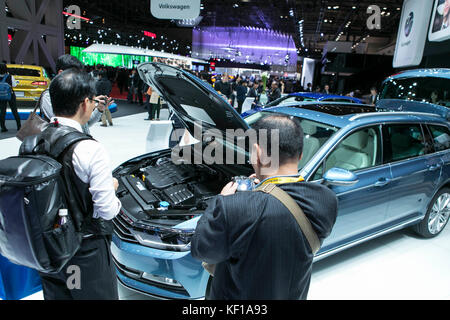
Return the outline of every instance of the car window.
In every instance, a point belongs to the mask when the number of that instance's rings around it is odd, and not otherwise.
[[[302,157],[299,163],[299,170],[303,168],[312,158],[319,150],[339,129],[339,128],[326,124],[298,117],[297,118],[299,121],[302,128],[304,134],[303,145],[303,150]],[[249,124],[250,128],[254,123],[267,116],[276,115],[276,113],[268,112],[259,112],[245,118],[245,121]]]
[[[450,79],[431,77],[422,77],[420,78],[415,78],[393,79],[389,80],[384,84],[380,92],[380,99],[394,99],[411,100],[424,102],[428,102],[444,106],[450,107]]]
[[[41,77],[41,74],[39,70],[33,69],[15,68],[8,68],[8,72],[13,75],[16,76],[24,76],[37,77]]]
[[[333,102],[339,102],[350,103],[354,103],[354,101],[350,99],[340,98],[331,98],[327,99],[323,99],[322,101]]]
[[[298,166],[299,170],[303,168],[312,158],[317,152],[330,138],[333,134],[337,132],[337,128],[321,123],[305,119],[298,118],[300,122],[304,134],[303,147],[303,154]]]
[[[450,131],[447,127],[434,125],[429,125],[428,127],[430,131],[432,136],[433,144],[435,151],[439,151],[446,150],[450,148]]]
[[[427,153],[423,135],[420,125],[402,124],[386,125],[388,137],[390,141],[390,144],[386,144],[386,161],[391,162],[403,160],[423,155]]]
[[[300,102],[305,100],[304,97],[298,96],[288,96],[286,97],[282,97],[266,105],[266,107],[276,106],[283,105],[291,103]]]
[[[314,176],[313,181],[321,178],[325,172],[335,167],[352,171],[356,171],[376,166],[382,164],[382,147],[380,131],[378,127],[369,127],[357,131],[344,138],[337,146],[327,157],[323,165],[319,167]]]
[[[302,97],[298,97],[292,96],[293,97],[282,98],[282,100],[277,103],[272,104],[275,105],[280,105],[287,104],[295,102],[302,101],[303,99]]]

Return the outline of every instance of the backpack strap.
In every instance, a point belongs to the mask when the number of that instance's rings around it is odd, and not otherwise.
[[[53,146],[51,146],[49,154],[54,158],[57,159],[69,148],[77,143],[82,141],[85,140],[94,140],[91,136],[76,130],[74,131],[68,132],[68,133],[62,136],[57,140]]]
[[[271,195],[277,199],[289,210],[296,220],[308,242],[312,251],[314,255],[319,251],[321,245],[320,241],[309,220],[306,216],[301,208],[293,198],[286,192],[274,184],[269,183],[259,187],[254,191],[263,192]]]

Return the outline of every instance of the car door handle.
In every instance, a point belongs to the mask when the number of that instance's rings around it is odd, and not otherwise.
[[[382,187],[388,184],[389,182],[390,184],[390,179],[385,178],[381,178],[373,185],[376,187]]]
[[[438,170],[441,166],[441,164],[438,164],[434,165],[430,165],[428,168],[429,171],[434,171]]]

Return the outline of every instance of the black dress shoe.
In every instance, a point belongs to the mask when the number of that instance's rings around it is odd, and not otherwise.
[[[5,128],[3,129],[1,129],[1,131],[2,133],[7,132],[9,131]]]

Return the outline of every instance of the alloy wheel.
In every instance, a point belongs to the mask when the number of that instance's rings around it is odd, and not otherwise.
[[[428,229],[431,234],[436,234],[440,232],[445,226],[449,218],[450,214],[450,193],[444,193],[438,197],[433,205],[429,216],[428,223]]]

